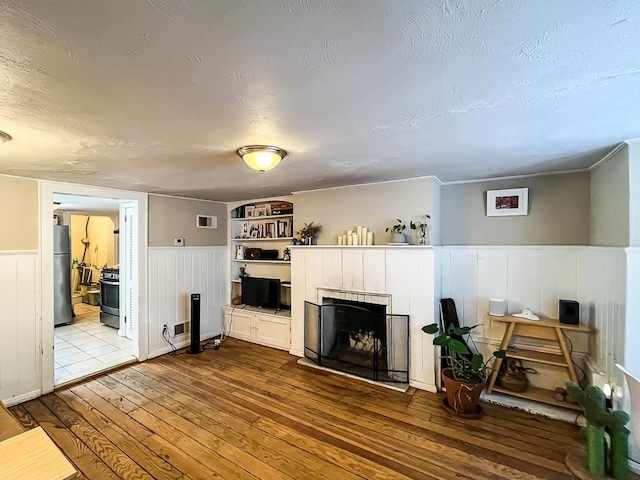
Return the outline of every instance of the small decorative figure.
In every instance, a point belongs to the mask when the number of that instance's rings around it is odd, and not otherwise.
[[[290,248],[285,248],[283,252],[283,260],[286,261],[290,261],[291,259],[291,252]]]

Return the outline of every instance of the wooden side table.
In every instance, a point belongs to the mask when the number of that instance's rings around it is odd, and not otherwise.
[[[578,383],[576,374],[562,330],[575,332],[590,333],[590,328],[585,325],[577,325],[561,324],[558,320],[548,319],[542,319],[538,321],[533,321],[517,317],[509,316],[500,317],[494,316],[487,316],[490,320],[507,323],[507,327],[499,349],[506,350],[508,358],[519,359],[537,363],[564,367],[571,381]],[[553,398],[554,390],[529,386],[525,392],[514,392],[495,385],[503,359],[496,359],[493,368],[487,388],[487,393],[494,391],[531,400],[577,410],[583,410],[579,405],[559,401]],[[517,336],[556,341],[560,348],[561,354],[549,353],[533,349],[529,349],[510,347],[512,339]]]
[[[40,426],[31,430],[24,432],[0,442],[0,480],[22,479],[43,480],[69,480],[75,478],[77,473],[74,467],[66,458]]]

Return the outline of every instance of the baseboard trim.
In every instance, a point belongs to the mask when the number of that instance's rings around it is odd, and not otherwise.
[[[410,383],[409,381],[410,386],[418,389],[428,391],[432,393],[438,393],[438,389],[437,389],[436,385],[434,385],[410,379]]]
[[[151,359],[162,355],[170,353],[172,350],[171,346],[167,345],[168,346],[152,351],[154,352],[149,352],[147,359]],[[200,336],[200,342],[203,342],[219,336],[222,334],[220,333],[208,333]],[[174,343],[175,349],[178,350],[186,347],[190,345],[190,340],[185,340],[178,343]]]
[[[8,399],[2,400],[2,403],[7,407],[14,406],[27,401],[32,400],[41,396],[43,391],[39,389],[38,390],[34,390],[18,396]]]

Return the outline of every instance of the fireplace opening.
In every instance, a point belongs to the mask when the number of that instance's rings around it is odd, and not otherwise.
[[[373,380],[385,382],[408,382],[408,316],[387,314],[385,305],[331,298],[323,298],[322,306],[305,301],[305,356],[316,363],[323,366]]]

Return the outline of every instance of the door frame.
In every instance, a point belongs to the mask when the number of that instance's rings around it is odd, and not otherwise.
[[[122,201],[132,201],[137,208],[138,280],[138,302],[137,343],[134,342],[134,356],[141,361],[148,359],[148,312],[147,299],[148,271],[147,267],[148,251],[148,194],[145,193],[49,181],[39,181],[39,210],[40,214],[39,251],[41,315],[42,381],[42,394],[54,391],[54,331],[53,298],[53,198],[55,193],[98,197],[116,199]]]

